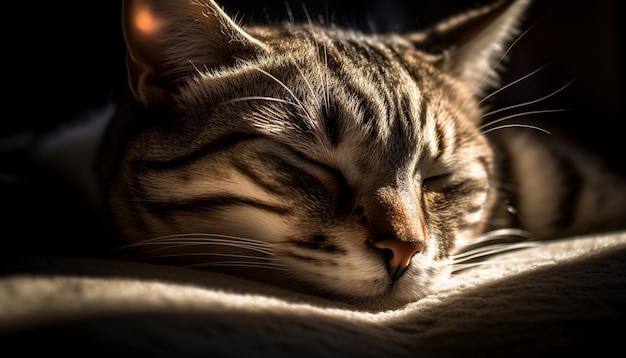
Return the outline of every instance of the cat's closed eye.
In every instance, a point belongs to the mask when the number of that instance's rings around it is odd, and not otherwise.
[[[450,185],[452,174],[438,174],[440,175],[428,176],[422,180],[422,189],[426,192],[444,192]]]
[[[314,177],[325,190],[328,195],[335,201],[337,206],[344,207],[350,203],[352,196],[352,189],[348,183],[348,181],[340,170],[314,159],[299,151],[293,150],[289,152],[293,154],[298,167],[302,169],[304,175],[308,175]]]

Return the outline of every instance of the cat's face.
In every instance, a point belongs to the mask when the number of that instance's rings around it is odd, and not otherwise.
[[[135,244],[147,257],[171,258],[173,262],[219,269],[288,286],[298,286],[368,306],[387,307],[417,300],[428,292],[434,278],[444,269],[447,255],[459,236],[470,236],[483,230],[493,197],[492,179],[493,153],[477,127],[481,114],[472,95],[473,88],[443,64],[446,59],[417,51],[411,39],[395,36],[384,37],[305,26],[239,29],[212,2],[203,7],[182,2],[173,6],[154,1],[131,1],[126,4],[126,38],[129,45],[129,71],[131,87],[138,105],[131,120],[125,112],[119,117],[130,127],[107,194],[116,229],[126,242]],[[180,19],[167,16],[175,10],[191,17],[204,13],[210,19],[201,30],[208,32],[189,42],[195,49],[173,55],[167,37]],[[158,25],[155,40],[137,21],[147,15]]]

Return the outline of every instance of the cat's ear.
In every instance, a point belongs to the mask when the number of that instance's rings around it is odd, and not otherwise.
[[[463,13],[440,23],[425,31],[409,35],[416,48],[425,50],[430,53],[442,55],[438,65],[442,69],[465,82],[477,93],[484,91],[488,86],[497,87],[497,78],[496,67],[513,39],[518,33],[519,24],[530,0],[503,0]]]
[[[124,38],[127,48],[127,66],[130,88],[137,101],[145,106],[157,106],[167,103],[169,91],[182,81],[191,76],[196,69],[217,68],[233,65],[238,60],[252,58],[263,50],[263,44],[249,35],[240,27],[212,0],[125,0],[123,6],[123,22]]]

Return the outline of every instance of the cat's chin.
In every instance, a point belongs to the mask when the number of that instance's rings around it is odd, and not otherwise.
[[[395,281],[391,280],[384,269],[376,279],[366,280],[359,280],[354,276],[346,276],[340,279],[335,276],[324,279],[323,275],[299,277],[296,272],[256,272],[251,276],[247,274],[249,278],[262,281],[288,290],[316,296],[325,299],[335,301],[341,305],[348,304],[360,310],[373,311],[383,311],[397,309],[411,303],[416,302],[434,292],[440,284],[450,278],[450,266],[447,258],[435,260],[423,260],[421,263],[417,263]]]
[[[383,311],[399,309],[408,304],[416,302],[434,292],[441,283],[446,281],[450,276],[450,268],[446,261],[444,260],[437,263],[436,267],[429,268],[428,273],[417,274],[415,273],[405,275],[395,282],[389,281],[376,287],[372,287],[369,291],[360,290],[358,294],[354,291],[348,289],[338,290],[336,289],[330,290],[311,285],[294,280],[290,286],[280,285],[285,288],[319,296],[326,299],[330,299],[341,302],[343,304],[347,303],[360,310],[371,311]]]
[[[354,297],[346,299],[349,303],[360,309],[370,311],[382,311],[399,309],[408,304],[414,303],[435,292],[440,282],[445,279],[449,278],[449,270],[443,269],[436,274],[423,281],[414,281],[408,280],[405,282],[399,282],[393,286],[389,291],[375,296],[367,297]]]

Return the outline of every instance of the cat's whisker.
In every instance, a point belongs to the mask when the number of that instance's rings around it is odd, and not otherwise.
[[[249,101],[257,100],[268,101],[283,103],[299,107],[301,107],[301,105],[287,100],[273,97],[259,96],[246,96],[244,97],[240,97],[232,99],[222,103],[223,104],[230,104],[238,102]]]
[[[481,131],[488,127],[493,125],[510,119],[519,117],[532,115],[537,114],[541,114],[561,112],[566,111],[566,109],[546,109],[544,110],[538,110],[522,112],[509,115],[489,122],[479,127]],[[485,133],[485,131],[482,132]]]
[[[310,114],[307,109],[301,102],[295,94],[285,83],[268,72],[260,68],[256,68],[258,71],[264,74],[269,77],[277,83],[286,90],[297,103],[297,106],[301,108],[307,115],[309,119],[313,120],[313,118]]]
[[[519,259],[511,258],[512,259],[496,260],[474,262],[459,264],[454,264],[450,265],[451,274],[456,274],[464,270],[471,268],[482,266],[499,265],[506,264],[514,262],[519,262]]]
[[[236,236],[219,234],[205,233],[182,233],[178,234],[173,234],[149,239],[141,241],[141,243],[153,242],[162,240],[166,239],[179,238],[215,238],[229,239],[235,241],[245,241],[251,243],[270,246],[272,244],[267,242]]]
[[[513,41],[499,58],[497,62],[492,66],[492,71],[486,73],[481,81],[475,88],[473,93],[473,97],[477,97],[478,93],[480,93],[484,84],[492,77],[492,73],[496,73],[496,70],[512,49],[529,31],[533,29],[534,25],[532,25],[523,32]],[[499,90],[495,91],[499,93]],[[486,96],[488,97],[492,95]]]
[[[187,267],[242,267],[266,269],[279,270],[286,270],[286,265],[274,262],[272,258],[265,256],[237,254],[214,252],[193,252],[175,253],[155,254],[158,250],[142,250],[137,258],[143,260],[148,260],[171,259],[181,258],[187,261],[194,257],[198,258],[205,257],[222,258],[241,259],[230,261],[215,261],[186,264],[180,264],[180,266]],[[265,255],[272,256],[274,252],[269,252],[252,248],[247,248],[253,251],[259,251]],[[179,249],[182,245],[174,245],[163,247],[163,249]]]
[[[150,239],[131,244],[118,248],[118,251],[126,250],[139,247],[156,247],[152,249],[143,251],[152,253],[169,249],[193,246],[206,246],[210,245],[221,246],[227,246],[245,250],[254,251],[268,255],[273,255],[272,244],[256,240],[224,235],[208,234],[179,234],[177,235],[170,235],[162,237]]]
[[[247,245],[250,246],[268,247],[257,243],[241,242],[229,240],[210,238],[200,238],[196,239],[183,239],[185,240],[177,239],[167,239],[155,241],[147,242],[140,242],[128,245],[127,247],[143,246],[158,245],[171,245],[175,244],[182,245],[196,245],[210,243],[222,243],[220,242],[229,243],[234,243]]]
[[[483,247],[461,253],[456,255],[452,255],[451,257],[455,263],[461,263],[469,260],[473,260],[478,258],[482,258],[493,255],[526,248],[531,248],[539,246],[539,243],[535,242],[519,242],[521,243],[505,244],[496,244]]]
[[[285,9],[287,14],[288,20],[290,24],[295,24],[295,18],[292,10],[290,5],[289,5],[288,1],[284,1]]]
[[[266,257],[246,255],[236,254],[231,254],[212,252],[195,252],[191,253],[177,253],[157,255],[145,255],[152,259],[159,258],[185,257],[195,257],[199,256],[204,257],[208,256],[213,257],[225,257],[245,259],[249,259],[252,261],[258,260],[259,261],[267,261],[271,262],[273,258]]]
[[[195,70],[199,76],[204,77],[205,75],[204,73],[200,71],[200,70],[195,64],[193,61],[190,60],[188,61]],[[206,70],[206,66],[205,64],[205,68]]]
[[[499,254],[508,253],[513,251],[534,248],[540,246],[540,243],[536,242],[518,242],[520,243],[508,244],[500,244],[490,245],[451,256],[452,260],[452,264],[450,265],[451,273],[454,274],[467,269],[480,266],[498,265],[518,261],[516,258],[507,259],[485,260]]]
[[[459,248],[456,254],[449,255],[452,261],[450,267],[453,274],[472,267],[494,265],[514,261],[514,259],[505,259],[485,260],[500,254],[507,253],[514,251],[538,247],[541,243],[532,240],[532,235],[528,232],[524,230],[515,228],[504,228],[487,232],[473,240],[468,245]]]
[[[501,125],[481,132],[482,134],[486,134],[493,131],[506,128],[518,127],[531,129],[540,131],[547,134],[552,134],[549,131],[537,126],[525,124],[504,124],[506,125]]]
[[[266,263],[258,264],[242,261],[224,261],[220,262],[209,262],[192,264],[182,265],[189,268],[204,267],[226,267],[249,268],[268,269],[280,271],[289,271],[289,269],[280,265],[274,265]]]
[[[308,78],[304,74],[301,68],[294,62],[294,64],[304,81],[307,86],[312,98],[314,99],[318,106],[319,107],[321,107],[321,104],[318,99]]]
[[[325,87],[324,85],[325,90],[325,94],[326,108],[330,108],[330,91],[327,89],[329,88],[328,73],[326,70],[324,73],[324,77]],[[328,69],[328,56],[326,43],[324,43],[323,45],[324,57],[325,61],[325,65]]]
[[[516,84],[532,76],[547,67],[548,65],[546,64],[528,74],[501,87],[491,93],[480,100],[478,103],[481,104],[499,93]],[[488,114],[486,114],[482,116],[486,116]]]
[[[472,240],[472,244],[483,244],[487,242],[494,241],[501,241],[504,239],[514,237],[519,237],[525,240],[533,239],[531,233],[525,230],[520,229],[516,228],[503,228],[490,231],[483,234]]]
[[[526,106],[540,102],[549,98],[557,94],[566,88],[574,82],[574,78],[566,84],[560,88],[547,95],[540,98],[522,103],[502,108],[492,111],[483,114],[483,118],[494,114],[520,107]]]
[[[273,255],[273,250],[269,250],[265,248],[253,245],[247,244],[238,243],[226,241],[218,241],[214,241],[180,242],[173,241],[171,242],[163,242],[146,244],[146,246],[160,246],[150,249],[145,249],[142,251],[151,253],[176,248],[204,246],[204,247],[211,246],[225,246],[262,253],[268,255]]]
[[[233,241],[228,240],[210,239],[206,239],[202,240],[187,240],[183,241],[179,240],[163,241],[144,243],[144,242],[135,243],[130,245],[126,245],[125,248],[139,247],[152,246],[163,246],[167,245],[172,246],[174,245],[179,246],[206,245],[221,245],[237,247],[247,247],[262,250],[268,250],[268,246],[264,246],[259,244]]]
[[[325,90],[326,88],[325,95],[326,107],[329,108],[330,106],[330,91],[327,89],[329,88],[328,73],[326,70],[324,73]],[[327,46],[325,42],[323,45],[324,56],[325,62],[325,66],[328,67],[328,57]]]
[[[313,40],[315,44],[315,49],[319,49],[320,46],[318,41],[317,28],[313,23],[312,19],[305,4],[302,5],[303,10],[312,35],[313,35]],[[328,79],[328,75],[326,71],[323,71],[321,67],[319,67],[320,77],[324,79],[321,84],[324,95],[324,100],[327,109],[329,106],[330,98]],[[325,62],[324,64],[327,68],[328,66],[327,50],[325,42],[322,46],[323,46],[324,58]]]

